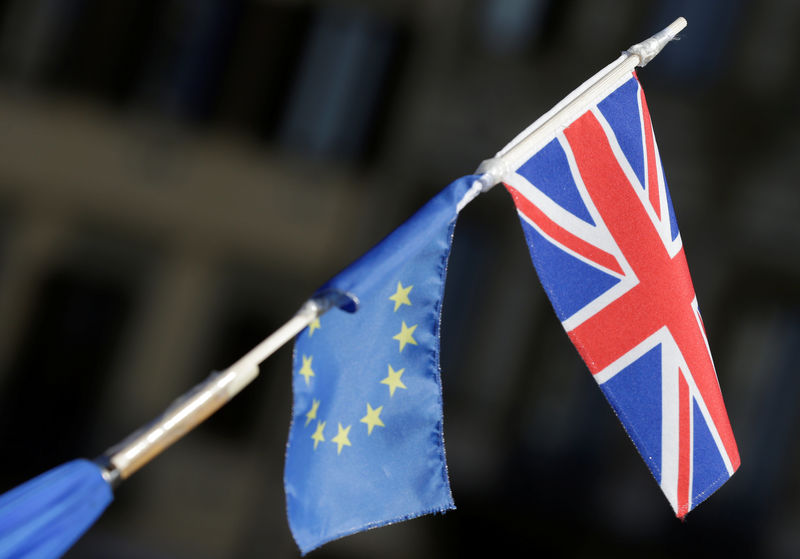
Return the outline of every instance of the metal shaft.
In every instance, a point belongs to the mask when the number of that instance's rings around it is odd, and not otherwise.
[[[259,372],[259,364],[315,320],[327,309],[316,301],[312,300],[305,304],[289,321],[223,372],[212,373],[207,379],[179,398],[158,418],[106,452],[100,462],[106,462],[110,481],[116,478],[126,479],[218,410],[255,378]]]

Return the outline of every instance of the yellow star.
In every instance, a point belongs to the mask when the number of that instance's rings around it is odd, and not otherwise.
[[[408,327],[403,320],[401,328],[401,332],[395,335],[392,339],[398,340],[400,344],[398,349],[402,352],[406,344],[409,343],[413,345],[417,345],[416,341],[412,335],[418,325],[415,325]]]
[[[323,431],[325,427],[326,422],[317,421],[317,426],[315,432],[310,436],[314,441],[314,450],[316,450],[319,442],[324,442],[325,440],[323,435]]]
[[[397,289],[395,293],[388,298],[395,302],[394,310],[396,312],[402,304],[411,305],[408,295],[411,290],[414,286],[403,287],[401,282],[398,282]]]
[[[304,376],[307,387],[310,385],[310,377],[315,376],[315,375],[311,367],[313,356],[309,357],[304,355],[302,356],[303,364],[301,369],[299,372],[300,375]]]
[[[313,336],[314,331],[321,328],[320,318],[316,318],[310,323],[308,333],[309,333],[309,337]]]
[[[311,410],[307,412],[305,426],[308,426],[312,420],[317,418],[317,412],[319,407],[320,401],[313,398]]]
[[[397,388],[401,388],[405,389],[407,388],[400,379],[405,369],[401,369],[396,371],[388,364],[388,376],[380,382],[389,386],[390,393],[390,397],[393,397],[394,393]]]
[[[367,424],[368,432],[370,436],[372,431],[375,426],[379,426],[383,427],[385,426],[380,418],[380,414],[383,406],[373,409],[369,403],[367,403],[367,415],[360,419],[360,422]]]
[[[341,423],[338,423],[338,434],[330,440],[338,445],[337,454],[340,454],[343,446],[351,446],[348,436],[351,427],[349,424],[346,429],[342,427]]]

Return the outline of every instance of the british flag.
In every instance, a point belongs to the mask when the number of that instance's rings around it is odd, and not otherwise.
[[[515,201],[537,273],[560,320],[678,516],[683,517],[732,476],[741,462],[721,393],[662,168],[643,91],[634,73],[573,121],[506,178],[506,187]]]

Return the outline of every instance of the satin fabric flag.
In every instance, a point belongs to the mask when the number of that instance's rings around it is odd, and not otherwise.
[[[452,183],[377,246],[319,290],[317,297],[338,299],[343,307],[330,310],[298,335],[295,346],[293,373],[294,404],[287,451],[284,479],[290,528],[303,554],[331,540],[366,529],[454,508],[445,461],[439,359],[439,327],[444,284],[453,231],[459,209],[476,194],[476,177],[465,177]]]
[[[0,496],[0,557],[47,559],[61,557],[92,525],[113,500],[112,490],[104,478],[101,470],[96,464],[80,458],[61,465],[7,492]]]
[[[610,93],[573,119],[506,177],[506,188],[514,199],[536,271],[559,319],[678,516],[683,517],[731,477],[741,462],[721,393],[662,168],[643,91],[634,72],[609,89]]]

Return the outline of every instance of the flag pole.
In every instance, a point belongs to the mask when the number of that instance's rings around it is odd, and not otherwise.
[[[679,17],[664,29],[646,40],[631,46],[616,60],[589,79],[582,87],[572,93],[521,133],[507,146],[494,157],[483,161],[475,173],[482,175],[480,179],[484,193],[502,181],[504,176],[518,168],[535,151],[551,140],[555,133],[589,108],[597,97],[637,67],[644,67],[671,41],[688,25],[685,18]]]
[[[97,461],[103,469],[104,478],[113,486],[126,479],[214,413],[259,375],[259,364],[338,302],[334,296],[311,299],[284,325],[224,371],[215,373],[178,399],[158,418],[103,454]],[[643,42],[631,46],[620,57],[587,81],[582,88],[574,92],[533,124],[493,158],[484,161],[478,169],[480,190],[476,189],[470,201],[481,192],[485,192],[500,182],[507,173],[518,167],[539,144],[548,141],[556,130],[587,109],[598,95],[638,66],[644,66],[658,54],[688,23],[681,16],[664,29]]]
[[[114,488],[218,410],[258,376],[260,364],[334,305],[334,300],[323,298],[309,299],[291,319],[224,371],[212,373],[209,377],[176,400],[155,420],[105,452],[97,461],[102,468],[104,477]]]

